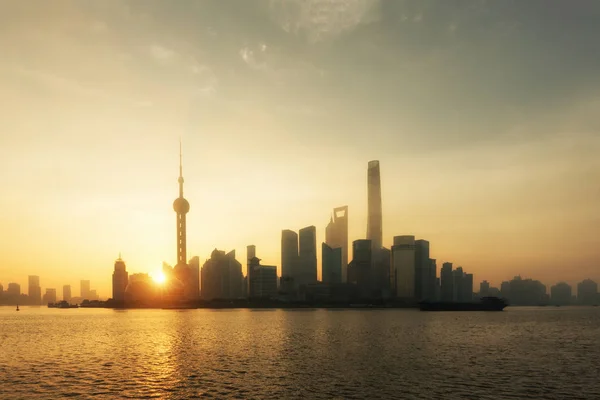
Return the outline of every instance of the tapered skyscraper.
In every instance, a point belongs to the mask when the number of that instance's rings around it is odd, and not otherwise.
[[[367,233],[367,239],[371,240],[372,248],[377,251],[382,248],[382,206],[381,189],[380,168],[379,161],[375,160],[368,163],[368,210]]]
[[[325,243],[332,248],[341,248],[341,253],[342,257],[341,264],[341,282],[347,282],[348,252],[348,206],[344,206],[340,207],[334,208],[332,216],[329,223],[326,228],[326,238]]]

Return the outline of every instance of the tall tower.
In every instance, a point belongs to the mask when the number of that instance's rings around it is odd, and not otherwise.
[[[372,249],[376,251],[380,250],[382,246],[382,206],[381,189],[380,168],[379,161],[375,160],[368,163],[368,210],[367,233],[367,239],[371,241]]]
[[[179,170],[180,174],[178,179],[179,187],[179,197],[173,202],[173,208],[176,213],[177,227],[177,260],[176,269],[179,267],[186,266],[187,257],[186,256],[186,215],[189,211],[190,206],[188,201],[183,196],[183,187],[184,179],[182,175],[182,161],[181,140],[180,143],[180,163]]]
[[[326,228],[326,238],[325,243],[332,248],[341,248],[342,253],[341,274],[341,282],[347,282],[348,254],[348,206],[339,207],[333,209],[333,216],[332,216],[329,223]]]

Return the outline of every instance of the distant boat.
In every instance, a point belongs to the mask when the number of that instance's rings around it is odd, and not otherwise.
[[[427,301],[419,303],[419,307],[421,311],[502,311],[508,304],[502,299],[495,297],[484,297],[478,302],[427,302]]]
[[[19,307],[17,304],[16,311],[20,311]]]

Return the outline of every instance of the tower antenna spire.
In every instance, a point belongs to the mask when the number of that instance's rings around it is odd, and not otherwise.
[[[184,181],[182,171],[182,143],[181,138],[180,136],[179,143],[180,146],[179,151],[180,149],[179,155],[180,161],[179,170],[180,174],[178,179],[179,185],[179,197],[183,198],[183,185]]]

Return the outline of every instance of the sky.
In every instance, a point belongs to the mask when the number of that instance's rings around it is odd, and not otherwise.
[[[183,142],[185,196],[192,206],[188,215],[188,259],[197,254],[203,263],[214,249],[233,250],[244,265],[246,245],[254,244],[263,264],[280,266],[280,230],[316,225],[320,267],[320,247],[332,208],[348,204],[350,240],[366,237],[367,161],[381,160],[384,246],[390,246],[395,235],[412,235],[431,241],[431,255],[440,263],[449,261],[495,286],[517,274],[541,280],[549,286],[561,280],[574,284],[585,278],[600,279],[600,2],[589,0],[454,0],[198,0],[56,0],[49,2],[0,1],[0,169],[0,283],[19,282],[26,293],[27,275],[39,275],[44,288],[73,284],[77,296],[80,279],[90,279],[102,297],[110,297],[113,263],[121,251],[130,273],[157,271],[165,261],[175,265],[175,214],[171,205],[178,193],[179,139]]]

